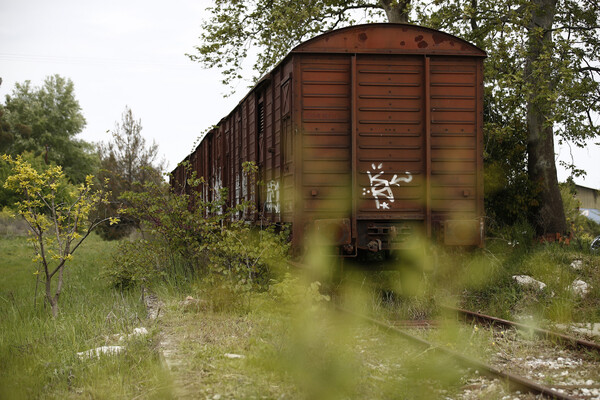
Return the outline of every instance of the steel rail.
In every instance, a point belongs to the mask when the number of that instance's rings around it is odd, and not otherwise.
[[[352,311],[335,304],[335,309],[365,320],[371,323],[394,333],[404,338],[420,345],[448,355],[462,363],[464,366],[475,368],[484,372],[488,376],[495,377],[508,382],[510,386],[516,390],[521,390],[536,394],[539,394],[547,398],[559,400],[578,400],[576,398],[552,389],[527,378],[513,374],[509,372],[504,372],[492,366],[449,349],[432,343],[416,336],[410,334],[403,330],[386,323]],[[305,269],[304,264],[298,262],[288,261],[289,265],[296,269]],[[532,328],[522,324],[515,323],[516,325],[507,324],[504,326],[516,326],[521,325],[527,329]],[[511,321],[497,319],[497,322],[504,321],[511,324]],[[451,307],[443,306],[444,308],[451,309]],[[460,310],[466,313],[469,313],[465,310]],[[570,337],[566,337],[570,339],[575,339]],[[458,309],[453,310],[458,312]]]
[[[542,395],[550,399],[563,400],[576,400],[576,398],[557,391],[524,377],[519,376],[508,372],[504,372],[492,366],[486,364],[480,361],[466,356],[444,347],[437,345],[418,337],[412,335],[387,323],[354,312],[340,306],[336,306],[336,309],[367,321],[371,323],[401,336],[404,338],[423,346],[448,355],[457,360],[467,367],[471,367],[484,372],[486,375],[496,377],[509,383],[511,387],[533,393]]]
[[[580,339],[557,332],[531,326],[524,324],[479,313],[463,309],[447,306],[442,306],[444,309],[455,312],[462,315],[466,318],[494,325],[499,325],[522,330],[532,332],[539,336],[549,340],[557,341],[564,345],[577,349],[592,350],[600,353],[600,344],[591,341]]]

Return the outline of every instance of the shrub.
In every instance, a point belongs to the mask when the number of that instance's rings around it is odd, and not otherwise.
[[[278,231],[273,227],[260,230],[237,218],[240,214],[248,216],[255,215],[252,203],[245,203],[230,208],[226,207],[224,201],[227,197],[227,190],[221,188],[214,201],[205,201],[200,194],[208,192],[205,181],[187,168],[188,178],[184,184],[185,189],[178,192],[162,182],[146,182],[141,190],[123,193],[128,207],[122,210],[122,214],[139,220],[148,227],[158,242],[149,247],[130,249],[129,245],[124,245],[118,252],[132,251],[138,253],[139,261],[126,255],[117,255],[107,274],[113,283],[124,287],[139,283],[141,278],[148,279],[155,277],[144,263],[156,263],[155,259],[162,259],[165,265],[159,274],[178,274],[183,266],[186,273],[203,275],[215,286],[226,287],[236,293],[267,287],[273,267],[278,266],[288,253],[287,234],[286,230]],[[257,170],[248,164],[245,168],[248,174],[255,174]],[[250,176],[247,182],[256,182]]]
[[[567,180],[567,182],[560,185],[560,189],[567,223],[570,227],[571,232],[573,236],[574,242],[579,248],[581,250],[588,247],[594,237],[600,234],[600,224],[597,223],[581,214],[579,209],[580,209],[581,204],[580,200],[576,198],[576,191],[574,182],[571,180]]]
[[[191,187],[190,193],[175,193],[165,182],[151,181],[143,184],[141,190],[125,192],[122,196],[128,206],[120,210],[124,216],[140,220],[164,246],[168,253],[170,267],[175,268],[175,260],[181,260],[188,271],[197,272],[204,268],[204,251],[206,247],[206,241],[214,232],[218,232],[221,228],[222,215],[210,215],[216,210],[217,204],[202,201],[198,192],[204,183],[202,179],[193,177],[188,180]]]
[[[207,245],[209,266],[208,270],[216,282],[222,282],[235,286],[242,290],[267,287],[273,270],[281,265],[286,256],[289,249],[286,230],[277,233],[273,226],[263,230],[258,230],[253,228],[241,221],[238,221],[221,230],[209,238]]]
[[[145,240],[132,241],[134,242],[124,241],[119,244],[116,251],[113,255],[111,262],[105,268],[103,272],[103,276],[108,279],[111,285],[123,289],[145,284],[158,278],[164,276],[167,259],[164,248],[157,242],[152,242]]]

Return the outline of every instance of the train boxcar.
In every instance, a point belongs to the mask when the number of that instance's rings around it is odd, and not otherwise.
[[[375,251],[401,248],[409,236],[419,233],[445,244],[482,246],[483,240],[483,75],[484,51],[454,36],[424,27],[402,24],[370,24],[350,27],[329,32],[302,43],[294,49],[246,95],[234,110],[207,133],[194,152],[187,157],[193,167],[209,184],[203,195],[208,200],[214,199],[220,187],[229,187],[227,204],[233,206],[245,200],[255,202],[257,211],[245,219],[291,224],[293,248],[302,249],[304,236],[310,231],[326,232],[343,255],[355,255],[359,249]],[[242,170],[243,161],[253,161],[259,168],[259,185],[249,182]],[[179,168],[174,171],[175,182],[183,176]]]

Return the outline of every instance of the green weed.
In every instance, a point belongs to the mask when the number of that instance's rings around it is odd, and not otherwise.
[[[0,243],[0,253],[4,255],[0,264],[0,273],[3,277],[0,287],[0,399],[57,398],[133,398],[137,396],[149,398],[169,398],[170,378],[164,373],[154,349],[153,336],[126,343],[126,353],[81,361],[77,353],[104,345],[117,344],[113,335],[127,333],[144,324],[145,309],[139,299],[139,292],[125,293],[110,289],[97,275],[115,246],[92,235],[76,259],[64,269],[66,285],[61,298],[63,312],[56,318],[52,318],[40,292],[34,300],[36,279],[35,268],[31,260],[31,250],[25,238],[4,238]]]

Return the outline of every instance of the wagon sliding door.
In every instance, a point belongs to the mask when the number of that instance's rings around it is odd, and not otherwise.
[[[420,228],[424,235],[431,236],[439,233],[447,244],[480,245],[480,221],[477,216],[482,214],[482,177],[481,144],[481,89],[478,85],[481,64],[477,59],[468,57],[437,57],[402,55],[387,56],[357,55],[352,60],[353,80],[353,178],[356,227],[352,231],[357,236],[359,248],[378,242],[384,248],[401,247],[404,240]]]
[[[357,55],[353,60],[354,85],[353,89],[354,167],[353,171],[356,226],[353,231],[358,237],[359,248],[378,240],[385,249],[390,243],[381,243],[393,239],[400,241],[414,229],[411,221],[424,221],[426,217],[426,178],[425,97],[424,76],[425,62],[423,56],[389,56]],[[393,221],[409,221],[401,224]]]

